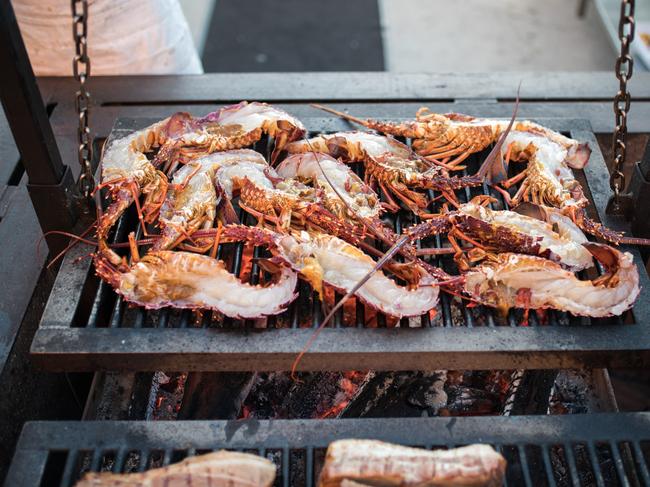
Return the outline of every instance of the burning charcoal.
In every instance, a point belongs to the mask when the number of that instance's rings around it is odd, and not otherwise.
[[[375,372],[368,382],[344,410],[340,416],[345,417],[416,417],[422,415],[423,410],[431,409],[434,411],[446,403],[446,394],[443,388],[445,373],[441,371],[425,372]]]
[[[368,372],[332,372],[302,373],[298,374],[298,380],[294,381],[287,372],[277,372],[259,375],[242,407],[242,417],[253,417],[259,419],[304,418],[324,418],[337,417],[346,407],[368,377]]]
[[[426,373],[421,377],[414,381],[409,391],[407,398],[408,403],[414,406],[424,409],[429,409],[435,412],[440,408],[447,404],[448,396],[444,389],[447,374],[446,371],[437,371],[430,373]]]
[[[588,385],[585,379],[579,371],[562,371],[557,377],[552,392],[549,409],[552,414],[578,414],[588,412]]]
[[[447,406],[439,410],[441,415],[450,416],[475,415],[488,415],[501,413],[502,405],[498,395],[485,390],[472,388],[464,386],[455,386],[448,389],[449,399]]]
[[[255,373],[243,372],[215,373],[204,372],[189,374],[185,389],[182,405],[179,412],[179,419],[235,419],[239,416],[242,404],[248,395],[256,375]]]
[[[160,420],[165,420],[176,419],[178,412],[181,407],[184,391],[185,382],[187,378],[187,373],[172,373],[168,375],[163,372],[155,372],[151,389],[156,393],[151,412],[151,419]]]

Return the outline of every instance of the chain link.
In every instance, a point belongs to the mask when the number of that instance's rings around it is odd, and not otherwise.
[[[86,82],[90,75],[90,61],[87,50],[88,21],[88,0],[71,0],[71,4],[73,20],[73,37],[75,44],[75,55],[73,59],[73,74],[79,85],[75,100],[75,106],[78,116],[78,160],[81,167],[81,173],[79,179],[80,192],[87,198],[91,198],[95,183],[91,165],[92,157],[92,139],[89,126],[90,95],[86,87]]]
[[[630,108],[631,96],[627,89],[627,83],[633,75],[633,59],[629,52],[634,37],[635,27],[634,14],[635,0],[621,0],[621,6],[618,33],[621,46],[621,50],[615,66],[616,77],[619,81],[619,90],[615,96],[613,105],[615,116],[615,126],[612,143],[613,161],[612,172],[610,178],[610,186],[614,194],[614,202],[616,206],[620,204],[619,194],[625,189],[626,181],[622,170],[626,157],[627,116]]]

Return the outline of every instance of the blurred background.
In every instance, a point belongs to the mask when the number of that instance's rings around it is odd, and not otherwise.
[[[332,0],[322,1],[288,0],[180,0],[206,72],[327,71],[464,72],[495,71],[570,71],[613,70],[618,45],[617,28],[620,0],[469,0]],[[643,56],[643,38],[650,46],[650,0],[636,0],[637,32],[634,53],[637,59]],[[635,64],[635,69],[646,70],[650,67],[650,57]]]

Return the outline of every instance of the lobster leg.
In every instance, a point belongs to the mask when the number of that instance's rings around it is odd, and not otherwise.
[[[194,164],[195,167],[180,184],[170,184],[171,188],[176,191],[180,192],[184,190],[189,183],[189,182],[197,173],[201,168],[201,164]]]
[[[431,153],[428,157],[444,158],[446,157],[455,156],[461,154],[466,150],[470,148],[464,141],[462,144],[454,148],[447,150],[439,151],[435,151]]]
[[[452,234],[457,237],[470,243],[475,246],[475,247],[480,249],[485,250],[485,247],[481,244],[472,238],[467,235],[455,226],[450,234]]]
[[[527,170],[523,170],[523,171],[511,178],[503,181],[502,180],[500,184],[505,188],[509,188],[514,185],[526,178],[527,172]]]
[[[439,152],[443,152],[459,147],[459,145],[455,138],[443,145],[436,145],[437,141],[430,140],[424,139],[419,139],[413,143],[414,148],[417,150],[420,155],[426,156],[433,155]]]
[[[463,249],[454,236],[452,230],[447,237],[449,242],[451,246],[454,250],[454,259],[460,271],[463,272],[468,271],[470,267],[469,263],[465,257],[464,258]]]
[[[410,190],[404,185],[400,183],[394,183],[389,185],[390,191],[408,207],[412,211],[417,214],[428,206],[428,202],[424,196],[416,192]]]
[[[211,250],[210,255],[212,258],[216,258],[217,250],[219,245],[223,227],[221,222],[219,222],[218,225],[217,230],[212,246]]]
[[[475,152],[474,147],[475,146],[471,146],[471,147],[458,157],[447,164],[450,166],[455,167],[457,166],[468,157]]]
[[[400,207],[398,203],[392,198],[391,193],[384,185],[383,183],[379,182],[379,185],[384,195],[387,200],[385,207],[389,212],[395,212],[399,211]]]
[[[144,235],[148,237],[149,236],[146,230],[146,226],[143,214],[142,208],[139,201],[140,192],[137,183],[134,182],[129,184],[129,191],[131,192],[133,200],[135,203],[138,217]]]
[[[129,246],[131,254],[131,259],[133,263],[136,263],[140,261],[140,256],[137,243],[135,238],[135,234],[134,232],[130,232],[128,236]]]
[[[159,212],[163,205],[168,191],[169,185],[166,175],[160,171],[156,171],[156,179],[143,188],[142,192],[145,196],[143,211],[144,220],[148,223],[153,223],[159,215]],[[156,200],[156,195],[158,196]]]
[[[512,198],[510,194],[504,189],[499,186],[496,185],[490,186],[499,193],[500,193],[503,198],[505,202],[508,206],[515,206]]]
[[[524,181],[515,195],[515,196],[511,198],[508,202],[509,205],[515,205],[519,203],[522,199],[524,199],[527,194],[529,189],[529,185],[527,180],[524,180]],[[496,186],[494,186],[495,188],[496,190]]]

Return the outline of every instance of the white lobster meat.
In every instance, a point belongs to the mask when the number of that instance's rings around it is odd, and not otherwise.
[[[607,273],[591,281],[583,281],[556,263],[539,257],[511,253],[497,254],[490,260],[469,271],[465,276],[465,291],[476,301],[503,309],[514,307],[533,309],[551,308],[569,312],[576,315],[595,317],[603,317],[621,314],[631,308],[640,291],[638,271],[631,254],[622,252],[603,244],[587,243],[583,244],[606,269]]]
[[[336,237],[324,234],[301,232],[301,234],[280,236],[277,244],[281,250],[279,255],[312,284],[317,291],[321,290],[324,283],[344,291],[349,291],[371,271],[375,265],[375,261],[357,248]],[[438,300],[439,288],[435,279],[425,271],[421,270],[420,286],[412,290],[398,284],[389,278],[380,270],[373,274],[364,285],[355,292],[356,296],[369,305],[391,316],[404,317],[421,315],[436,307]]]

